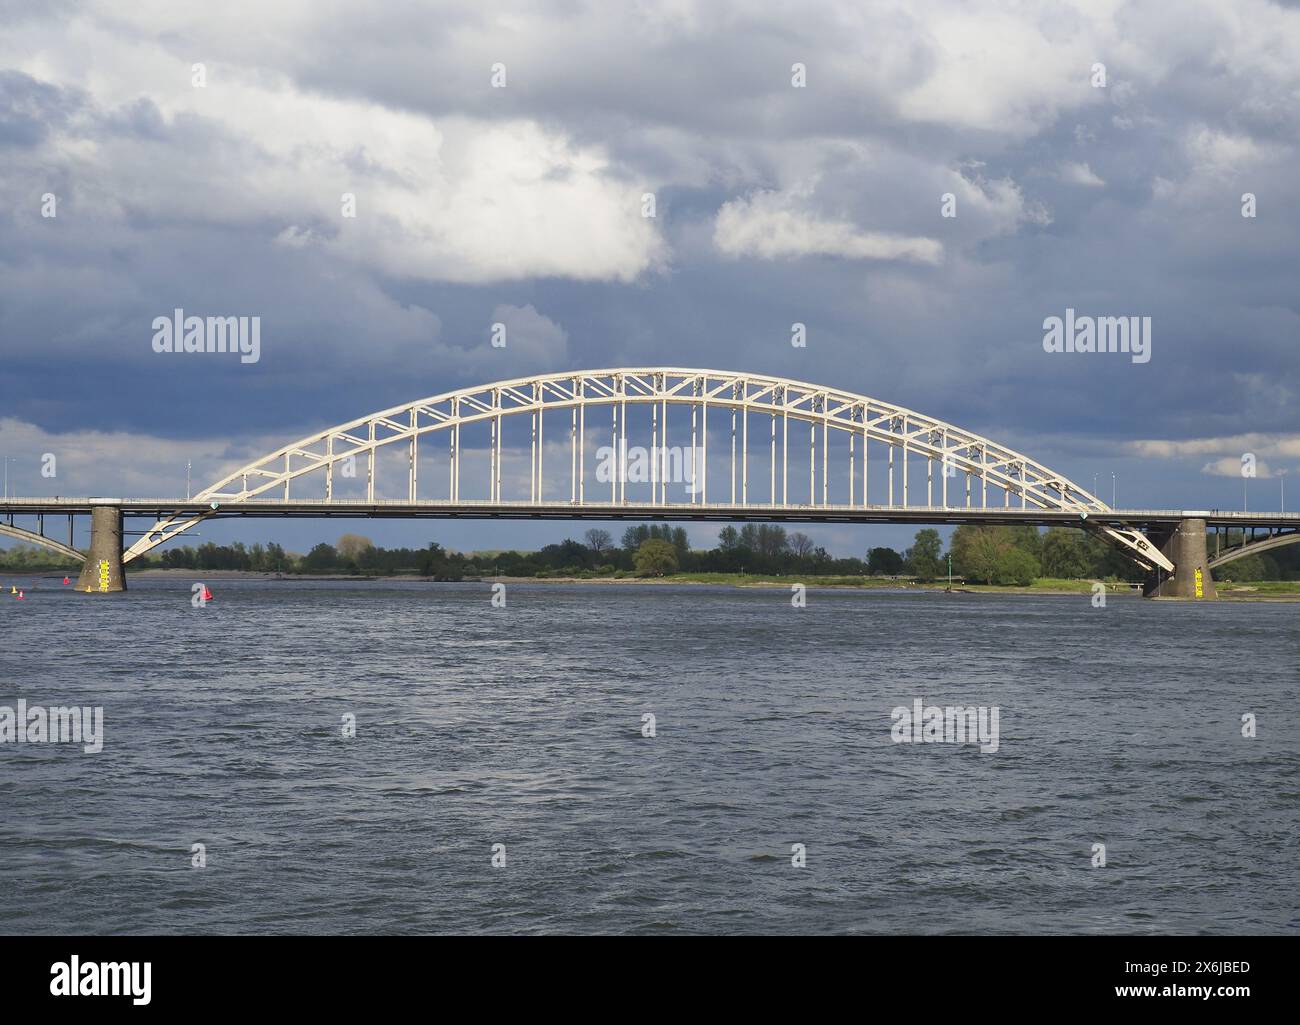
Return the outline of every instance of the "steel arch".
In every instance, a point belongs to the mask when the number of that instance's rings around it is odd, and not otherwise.
[[[1212,570],[1246,556],[1300,542],[1300,529],[1272,531],[1262,538],[1247,538],[1243,533],[1243,542],[1223,550],[1208,561],[1207,565]]]
[[[292,481],[323,471],[325,500],[332,500],[334,466],[346,461],[367,458],[366,501],[374,501],[376,450],[395,443],[408,445],[408,499],[418,500],[418,444],[423,436],[448,431],[450,457],[447,502],[459,501],[460,429],[477,422],[491,424],[489,503],[502,503],[502,421],[506,416],[529,415],[534,426],[529,502],[541,502],[543,424],[546,411],[570,410],[572,457],[571,502],[586,507],[625,502],[625,483],[611,489],[610,502],[588,501],[585,491],[586,412],[593,407],[614,407],[607,425],[616,453],[627,446],[626,406],[651,405],[654,428],[651,452],[666,444],[667,406],[692,405],[692,453],[700,436],[704,445],[701,502],[708,502],[708,413],[711,408],[731,413],[731,504],[749,508],[776,507],[776,421],[782,420],[782,507],[788,507],[788,421],[810,424],[809,506],[829,504],[828,436],[831,429],[849,436],[849,505],[857,504],[855,441],[862,439],[861,505],[867,506],[867,457],[869,441],[889,446],[889,507],[894,507],[894,452],[902,450],[902,507],[909,506],[908,456],[929,459],[925,484],[928,506],[933,500],[935,460],[941,463],[942,506],[949,509],[949,478],[965,473],[965,508],[988,508],[988,485],[1003,491],[1005,507],[1018,494],[1021,506],[1078,511],[1082,525],[1102,534],[1144,565],[1174,568],[1138,531],[1087,523],[1089,515],[1108,513],[1109,507],[1063,475],[988,439],[907,408],[859,394],[770,375],[701,369],[660,367],[573,371],[519,378],[447,392],[374,413],[300,439],[234,471],[194,497],[213,506],[262,499],[280,488],[287,501]],[[749,418],[755,415],[771,417],[771,479],[768,503],[749,502]],[[128,562],[210,516],[160,518],[123,556]],[[651,478],[655,504],[668,505],[666,484]],[[817,426],[821,427],[821,503],[816,488]],[[980,504],[972,507],[971,481],[980,481]],[[743,444],[737,456],[737,419],[742,421]]]
[[[65,545],[42,534],[17,527],[11,524],[0,523],[0,534],[43,547],[77,560],[84,560],[86,554],[68,545]]]

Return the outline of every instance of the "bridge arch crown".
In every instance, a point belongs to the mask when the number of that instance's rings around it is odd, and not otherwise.
[[[629,484],[649,485],[652,505],[726,508],[990,508],[990,487],[1003,505],[1079,512],[1080,522],[1109,508],[1074,482],[1021,453],[924,413],[865,395],[771,375],[679,367],[628,367],[563,372],[517,378],[438,394],[376,412],[304,437],[240,467],[194,496],[213,507],[250,502],[302,500],[303,485],[312,485],[320,500],[377,503],[380,477],[398,480],[407,504],[508,506],[563,502],[582,508],[627,504]],[[125,553],[128,561],[189,528],[212,513],[163,518]],[[680,499],[668,472],[669,430],[678,447],[690,440],[690,485]],[[446,440],[438,498],[421,497],[421,481],[428,478],[430,440]],[[649,481],[629,481],[627,453],[634,440],[650,443]],[[526,473],[503,437],[521,423],[530,461]],[[789,449],[802,445],[791,426],[807,433],[808,465],[792,466]],[[554,465],[568,453],[568,495],[547,498],[566,482]],[[614,470],[589,476],[593,446]],[[909,477],[909,467],[919,459],[924,463],[921,482]],[[546,425],[562,414],[558,446]],[[886,458],[873,463],[868,457],[883,444]],[[885,494],[872,500],[871,481]],[[830,454],[837,446],[836,469],[832,474]],[[925,503],[911,499],[923,487]]]

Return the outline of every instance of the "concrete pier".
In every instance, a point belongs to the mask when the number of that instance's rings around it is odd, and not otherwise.
[[[1149,597],[1188,600],[1214,600],[1217,596],[1209,565],[1205,519],[1189,518],[1181,521],[1173,529],[1151,534],[1151,538],[1177,567],[1173,576],[1166,576],[1158,572],[1149,576],[1144,587],[1144,596]]]
[[[94,505],[91,510],[91,537],[86,559],[75,587],[78,592],[99,593],[119,592],[126,590],[122,559],[123,551],[123,513],[121,507],[112,505]]]

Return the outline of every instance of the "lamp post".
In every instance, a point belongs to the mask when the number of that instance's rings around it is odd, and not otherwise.
[[[191,498],[191,462],[187,460],[186,468],[187,476],[187,482],[186,495],[187,501]]]
[[[1112,500],[1111,507],[1115,509],[1116,499],[1116,476],[1114,472],[1112,472]]]

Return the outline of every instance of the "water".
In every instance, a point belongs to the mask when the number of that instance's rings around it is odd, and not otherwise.
[[[193,610],[188,580],[135,580],[125,596],[76,596],[47,579],[22,602],[0,595],[0,703],[103,705],[107,738],[98,755],[72,745],[0,744],[0,928],[9,933],[863,932],[1297,933],[1300,862],[1295,852],[1300,803],[1298,605],[1156,603],[1120,597],[1095,610],[1087,598],[809,590],[807,609],[792,609],[789,591],[683,586],[510,584],[506,609],[490,608],[488,584],[213,581],[214,604]],[[1001,749],[892,743],[890,709],[920,697],[931,703],[999,706]],[[1258,738],[1241,738],[1242,713],[1257,715]],[[207,868],[190,868],[193,843],[206,844]],[[1107,866],[1091,868],[1092,844],[1106,844]],[[807,868],[791,866],[794,843],[806,844]],[[656,715],[656,738],[641,736],[643,713]],[[356,715],[357,737],[340,736],[345,713]],[[490,865],[496,843],[506,845],[506,867]]]

